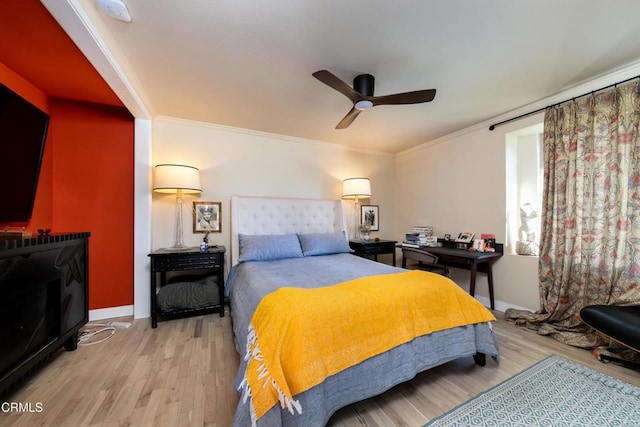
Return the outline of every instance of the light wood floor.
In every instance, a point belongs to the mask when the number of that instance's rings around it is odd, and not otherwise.
[[[151,329],[149,320],[115,319],[134,323],[130,329],[119,329],[112,338],[101,344],[79,348],[74,352],[59,352],[9,397],[8,401],[30,404],[33,412],[27,413],[0,412],[0,426],[229,426],[238,400],[233,382],[239,359],[234,349],[230,317],[220,318],[217,314],[160,322],[157,329]],[[485,367],[475,366],[471,357],[455,361],[422,373],[412,380],[393,388],[380,396],[357,403],[338,411],[330,421],[330,426],[421,426],[429,420],[510,377],[549,355],[554,353],[640,386],[640,372],[612,364],[601,364],[588,351],[569,347],[499,319],[494,325],[501,353],[499,366],[489,359]],[[42,412],[36,411],[41,404]]]

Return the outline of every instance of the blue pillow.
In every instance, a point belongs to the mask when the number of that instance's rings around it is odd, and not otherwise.
[[[353,252],[348,243],[344,232],[339,233],[311,234],[298,234],[298,235],[304,256],[308,256],[323,255],[341,253],[349,253]]]
[[[239,262],[252,261],[264,261],[288,258],[296,258],[303,257],[303,255],[298,237],[294,234],[280,235],[249,235],[239,234]]]

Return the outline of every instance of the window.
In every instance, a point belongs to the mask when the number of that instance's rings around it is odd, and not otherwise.
[[[507,253],[533,255],[537,255],[540,236],[540,214],[542,195],[543,161],[542,155],[543,135],[543,124],[541,123],[517,131],[506,134],[506,210],[507,241],[505,249]]]

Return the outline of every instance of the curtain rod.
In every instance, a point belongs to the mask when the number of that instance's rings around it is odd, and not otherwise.
[[[579,98],[593,94],[619,85],[636,79],[640,79],[640,75],[624,80],[583,94],[564,101],[559,102],[540,109],[523,114],[513,118],[511,118],[489,126],[489,130],[492,131],[498,126],[535,114],[565,103],[567,102],[574,101]]]

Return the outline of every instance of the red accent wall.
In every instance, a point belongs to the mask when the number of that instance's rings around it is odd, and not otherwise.
[[[69,99],[107,105],[122,106],[122,103],[84,55],[79,50],[70,38],[62,29],[39,0],[0,0],[0,62],[6,64],[15,72],[52,98]]]
[[[99,309],[133,304],[133,221],[134,119],[104,81],[38,0],[0,1],[0,81],[51,116],[49,128],[32,217],[28,223],[11,224],[25,227],[35,235],[38,228],[49,227],[55,232],[86,231],[92,233],[89,242],[89,309]]]
[[[43,93],[0,63],[0,81],[37,106],[45,106],[51,117],[32,218],[27,223],[0,223],[0,225],[23,226],[35,236],[38,228],[50,228],[55,232],[72,232],[91,231],[89,267],[89,308],[93,309],[133,305],[133,210],[134,124],[132,116],[123,108],[54,99],[49,100]]]
[[[133,304],[133,241],[134,123],[130,114],[122,108],[85,104],[61,100],[53,100],[51,110],[54,118],[52,126],[53,138],[53,231],[90,231],[89,297],[90,309],[120,306]]]
[[[50,115],[49,97],[41,90],[0,61],[0,81],[5,85],[40,109]]]

